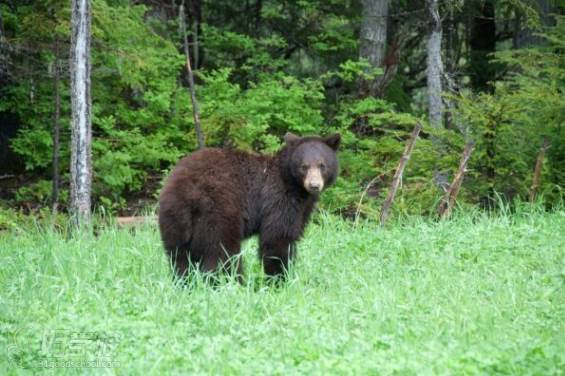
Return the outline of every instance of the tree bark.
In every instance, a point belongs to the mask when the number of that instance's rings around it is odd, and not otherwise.
[[[184,5],[184,0],[181,4],[179,13],[181,26],[183,35],[184,50],[188,75],[189,84],[189,88],[193,110],[193,117],[195,125],[195,130],[197,138],[198,148],[201,149],[205,147],[204,136],[202,132],[200,121],[200,114],[199,107],[196,96],[196,92],[194,78],[190,60],[190,54],[187,34],[186,27]]]
[[[367,59],[372,68],[379,68],[383,66],[385,56],[387,40],[387,24],[389,0],[362,0],[362,20],[360,34],[360,58]],[[378,86],[378,79],[371,82],[361,82],[361,91],[373,95],[377,92]]]
[[[458,195],[466,170],[467,165],[474,147],[474,142],[468,142],[465,146],[458,170],[451,184],[446,192],[444,197],[441,202],[438,211],[439,217],[442,219],[450,215],[451,210],[455,204]]]
[[[532,184],[530,190],[529,199],[530,203],[534,203],[539,187],[541,178],[541,174],[546,150],[549,148],[549,138],[545,137],[542,145],[539,151],[535,166]]]
[[[406,144],[405,149],[400,160],[391,184],[391,186],[386,199],[383,205],[380,218],[380,223],[381,227],[384,227],[391,207],[400,183],[406,165],[409,160],[418,136],[422,128],[421,123],[417,123],[412,132],[411,135]]]
[[[428,11],[431,23],[430,28],[430,32],[427,44],[427,84],[429,111],[429,123],[434,128],[442,128],[443,105],[442,96],[442,81],[443,67],[441,55],[442,27],[442,22],[439,13],[438,6],[439,8],[438,0],[427,0]]]
[[[70,211],[73,222],[78,226],[90,223],[91,215],[91,181],[92,177],[91,164],[91,116],[90,73],[91,69],[90,54],[90,44],[91,38],[90,34],[91,16],[90,0],[72,0],[72,28],[70,57],[72,121],[71,130],[71,194]]]
[[[53,168],[52,175],[52,211],[57,212],[59,200],[59,195],[60,177],[59,170],[60,148],[60,110],[61,106],[59,85],[60,81],[60,75],[59,42],[57,38],[55,38],[54,45],[54,58],[53,79],[55,103],[53,123],[53,144],[52,167]]]

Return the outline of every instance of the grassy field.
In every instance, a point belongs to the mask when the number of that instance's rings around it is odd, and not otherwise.
[[[373,222],[358,225],[320,214],[299,246],[299,257],[286,284],[280,287],[265,286],[253,240],[245,244],[246,284],[240,285],[232,280],[211,288],[196,275],[187,288],[174,284],[155,227],[149,226],[132,231],[104,227],[94,235],[67,236],[55,231],[39,228],[0,233],[0,374],[60,373],[64,367],[72,373],[165,375],[171,373],[224,374],[498,374],[563,374],[565,369],[565,210],[551,213],[521,213],[510,216],[462,215],[443,223],[408,218],[381,231]]]

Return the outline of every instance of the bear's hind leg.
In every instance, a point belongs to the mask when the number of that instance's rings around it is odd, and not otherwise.
[[[225,271],[230,274],[234,274],[239,281],[242,281],[243,273],[243,263],[240,256],[240,245],[242,238],[240,232],[234,225],[230,226],[226,225],[221,227],[215,226],[203,226],[202,231],[196,231],[193,238],[191,246],[191,253],[199,259],[201,272],[212,272]]]

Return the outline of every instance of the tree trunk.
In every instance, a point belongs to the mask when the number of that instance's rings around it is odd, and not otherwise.
[[[442,128],[443,105],[442,96],[442,82],[443,66],[441,57],[442,23],[439,13],[438,6],[438,0],[427,0],[428,11],[431,23],[429,38],[427,44],[427,82],[429,113],[429,123],[434,128]]]
[[[188,5],[189,15],[189,19],[192,25],[192,35],[188,39],[190,45],[192,45],[192,69],[197,70],[201,65],[201,58],[200,41],[199,39],[202,33],[202,5],[200,0],[190,0]]]
[[[193,25],[193,43],[194,69],[197,70],[199,66],[199,36],[198,29],[199,31],[198,21],[195,21]]]
[[[2,12],[0,12],[0,80],[2,80],[4,75],[7,75],[7,69],[8,65],[7,62],[8,61],[7,56],[7,52],[6,50],[6,55],[5,57],[4,36],[5,32],[4,31]]]
[[[515,15],[513,20],[514,26],[512,42],[515,49],[529,47],[540,44],[545,44],[545,39],[535,34],[535,31],[527,25],[528,18],[532,16],[524,12],[517,6],[514,10]],[[552,4],[549,0],[536,0],[540,24],[541,27],[547,27],[554,24],[552,14],[551,16]]]
[[[71,126],[71,194],[70,211],[73,221],[76,225],[89,224],[91,216],[91,181],[92,177],[91,164],[91,111],[90,78],[91,65],[90,60],[90,31],[91,17],[90,0],[72,0],[72,28],[70,57],[72,121]]]
[[[534,202],[540,185],[541,175],[545,153],[549,146],[549,141],[547,137],[543,140],[543,144],[540,149],[536,162],[533,178],[532,185],[530,189],[529,200],[532,204]]]
[[[480,8],[474,10],[475,14],[472,20],[470,46],[470,58],[469,73],[472,87],[478,91],[489,92],[493,92],[493,88],[491,82],[494,80],[496,72],[494,64],[491,62],[492,56],[496,49],[496,40],[495,11],[494,0],[486,0],[479,3]]]
[[[381,213],[380,220],[381,228],[385,225],[391,207],[402,178],[403,172],[407,163],[410,158],[412,152],[417,138],[421,130],[421,126],[418,122],[412,131],[411,135],[406,144],[405,149],[400,160],[391,184],[391,187],[389,191],[386,199],[383,205]]]
[[[0,39],[1,41],[3,37],[5,32],[4,31],[4,25],[3,21],[2,14],[0,11]]]
[[[458,28],[458,24],[455,18],[455,12],[454,5],[449,4],[448,19],[445,30],[446,55],[444,81],[444,91],[445,91],[454,96],[458,94],[457,71],[459,57]],[[444,113],[444,125],[446,129],[454,129],[459,128],[453,115],[456,108],[456,99],[449,98],[445,100],[446,109]]]
[[[440,218],[445,218],[449,215],[455,203],[466,171],[466,167],[470,158],[474,146],[474,142],[468,142],[465,146],[458,170],[453,180],[440,204],[438,212]]]
[[[53,79],[55,103],[53,123],[53,149],[52,164],[53,170],[52,175],[52,211],[56,212],[58,208],[59,196],[60,175],[59,172],[60,146],[60,107],[61,107],[59,86],[60,80],[59,40],[56,38],[54,42],[54,58]]]
[[[256,0],[255,5],[255,11],[254,9],[255,16],[254,35],[256,36],[260,35],[261,22],[262,16],[262,9],[263,5],[262,0]]]
[[[387,40],[387,24],[389,0],[362,0],[362,21],[360,33],[360,58],[367,59],[372,68],[378,68],[382,67],[385,56]],[[373,80],[373,82],[361,82],[361,91],[374,96],[377,91],[378,87],[378,80]]]
[[[459,58],[459,41],[458,22],[455,17],[455,10],[453,5],[450,5],[448,11],[448,19],[446,25],[446,34],[445,38],[447,46],[446,51],[446,60],[445,67],[447,72],[453,75],[456,72]]]
[[[197,138],[198,148],[201,149],[205,147],[204,136],[202,132],[200,121],[200,114],[199,107],[196,96],[196,92],[194,78],[190,60],[190,55],[189,46],[186,28],[184,5],[184,0],[183,1],[180,7],[179,16],[181,17],[180,22],[182,30],[184,49],[185,56],[188,75],[189,84],[189,88],[193,110],[193,117],[195,125],[195,129]]]

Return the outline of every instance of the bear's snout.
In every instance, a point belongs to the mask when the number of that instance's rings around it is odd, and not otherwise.
[[[324,187],[324,180],[320,168],[309,168],[304,181],[304,187],[309,193],[314,194],[320,193]]]

